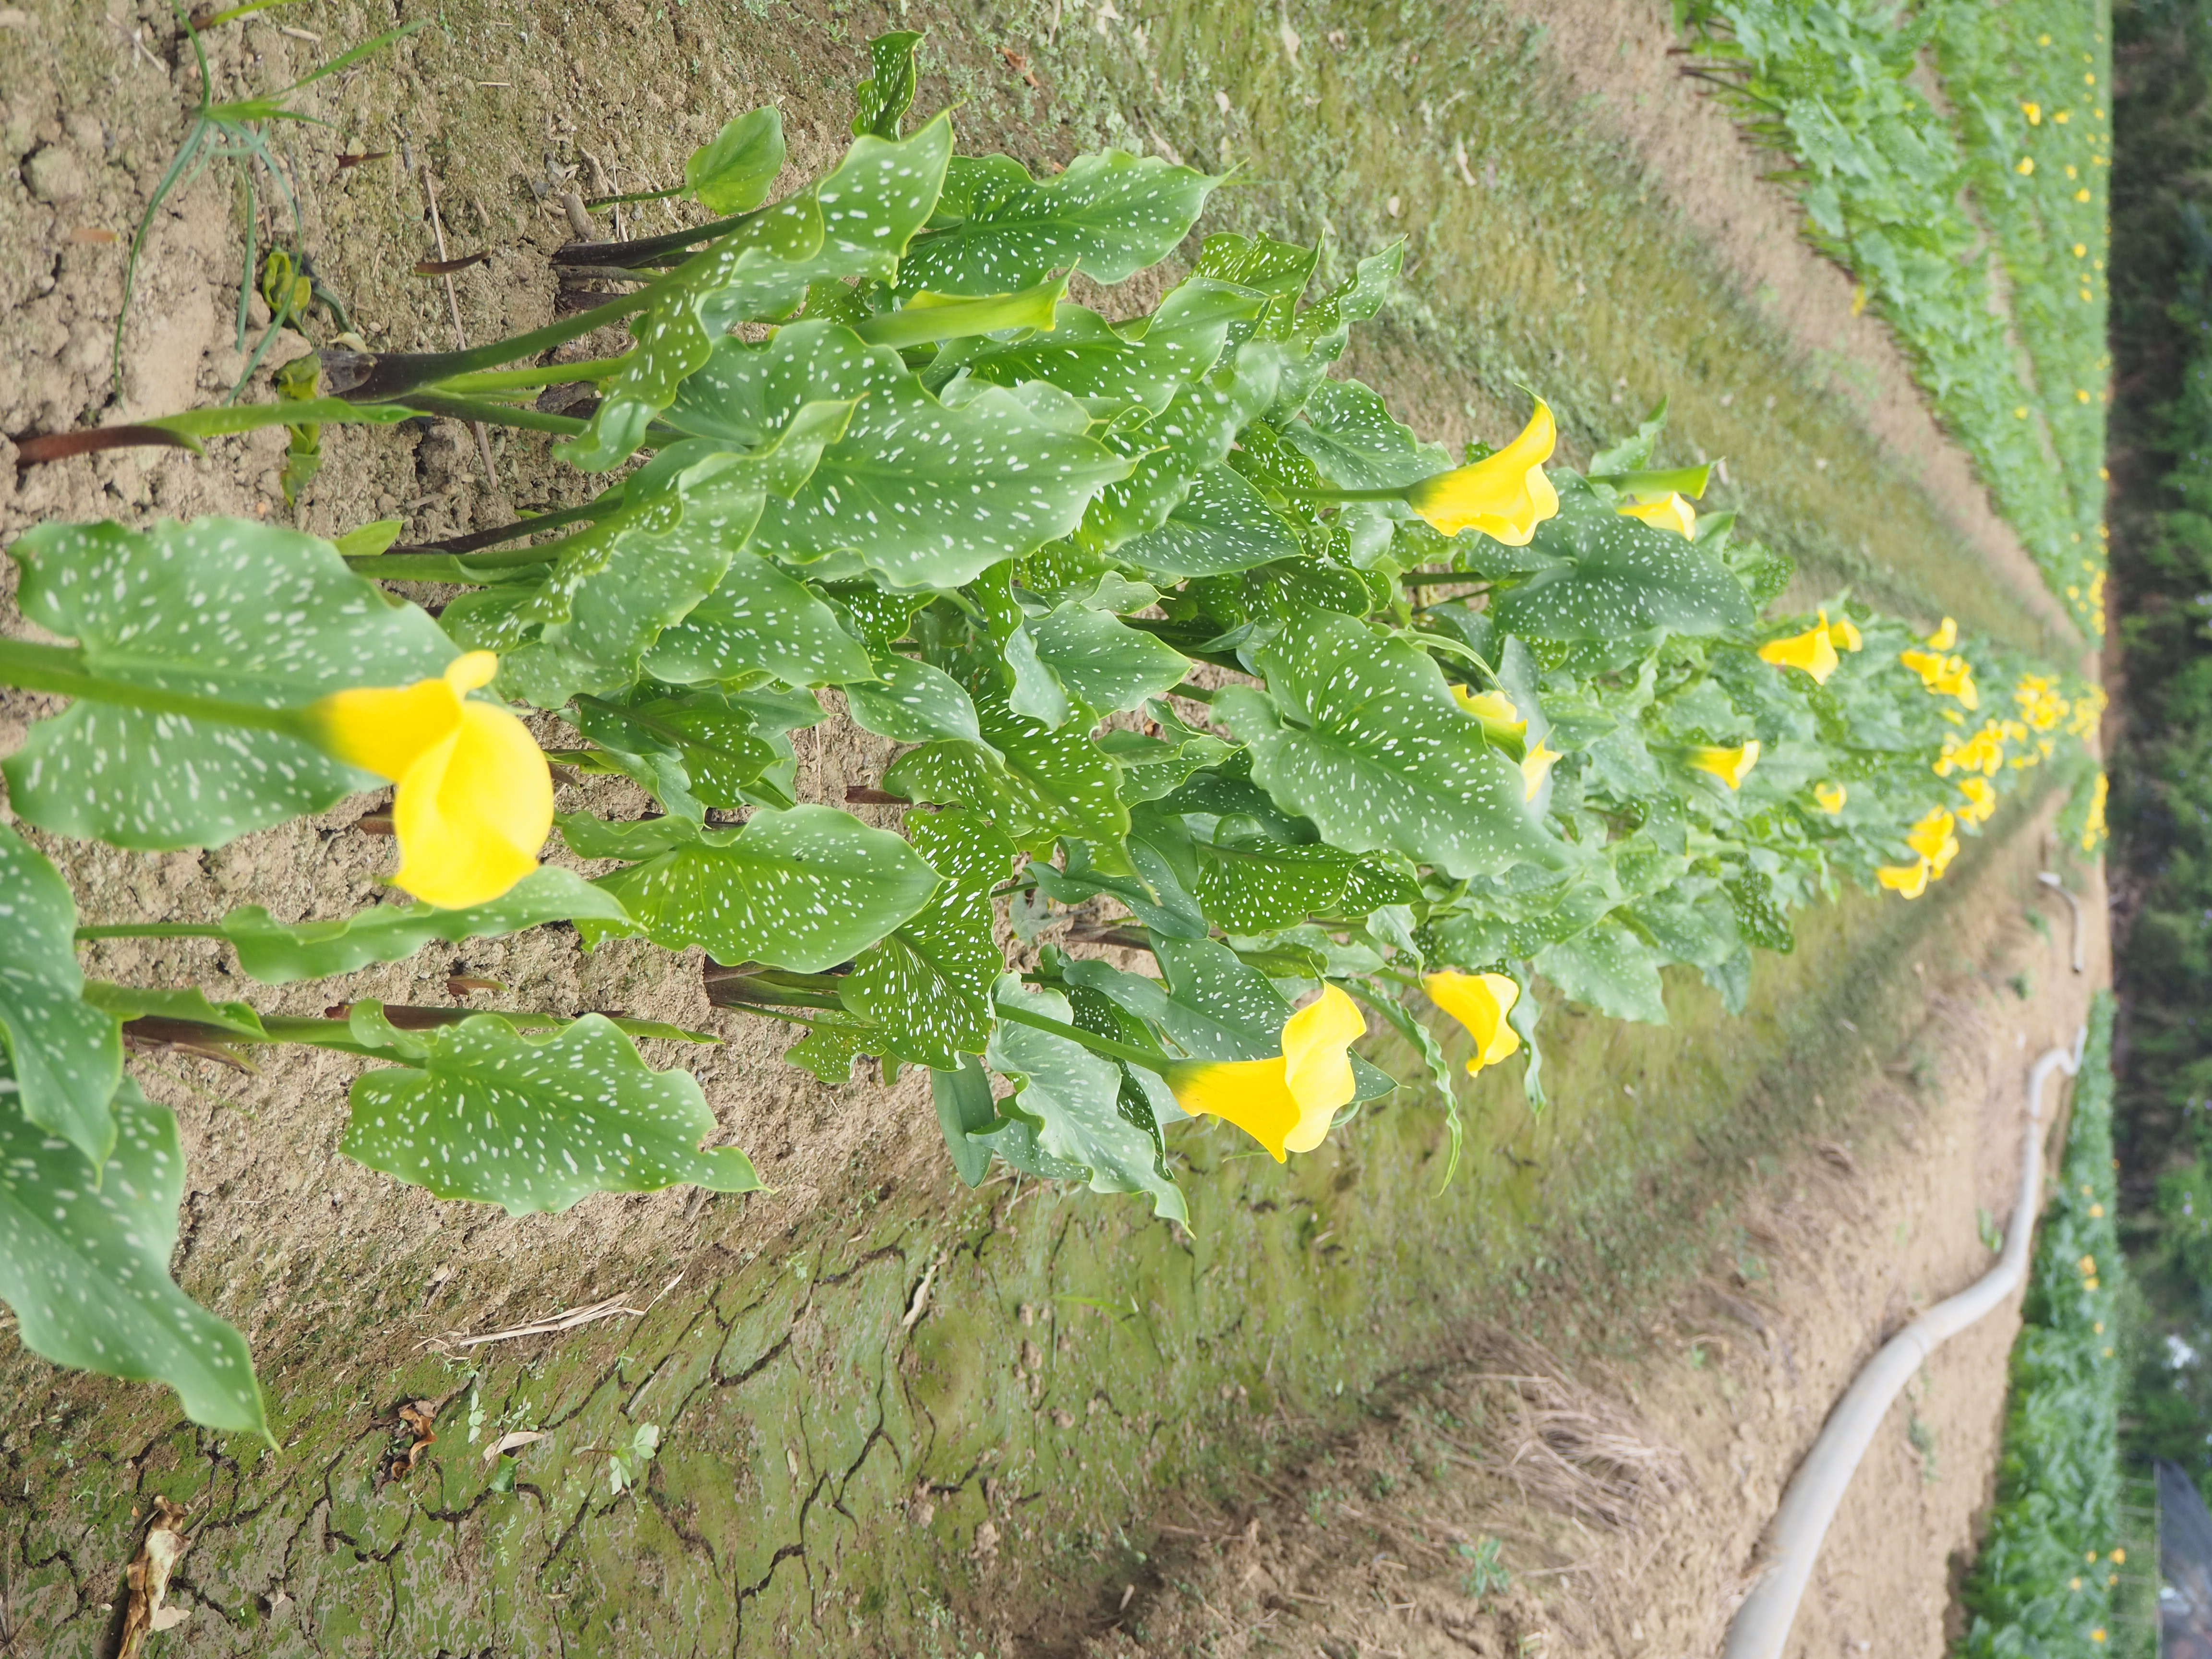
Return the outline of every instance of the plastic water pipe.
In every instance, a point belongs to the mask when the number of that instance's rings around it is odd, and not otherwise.
[[[1822,1541],[1849,1484],[1894,1398],[1935,1349],[1998,1307],[2023,1279],[2039,1206],[2042,1141],[2039,1109],[2044,1086],[2054,1069],[2075,1075],[2086,1042],[2086,1024],[2078,1035],[2071,1054],[2054,1047],[2034,1061],[2027,1088],[2027,1130],[2018,1196],[1997,1265],[1968,1289],[1934,1306],[1892,1339],[1860,1372],[1831,1414],[1820,1435],[1793,1477],[1771,1529],[1766,1566],[1730,1624],[1723,1659],[1780,1659]]]

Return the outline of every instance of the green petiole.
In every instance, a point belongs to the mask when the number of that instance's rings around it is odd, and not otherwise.
[[[320,730],[305,710],[246,704],[105,678],[84,669],[82,651],[76,647],[40,645],[13,639],[0,639],[0,681],[22,689],[137,708],[143,711],[276,732],[313,744]]]
[[[994,1007],[999,1018],[1024,1025],[1072,1041],[1104,1056],[1136,1065],[1164,1077],[1175,1063],[1164,1055],[1109,1038],[1100,1036],[1043,1016],[1000,1003]]]
[[[514,390],[531,390],[576,380],[605,380],[628,368],[635,354],[626,354],[621,356],[512,369],[474,372],[449,376],[435,383],[434,390],[462,396]]]

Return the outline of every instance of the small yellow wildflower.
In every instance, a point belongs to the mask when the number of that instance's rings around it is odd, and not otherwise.
[[[2090,806],[2079,840],[2080,848],[2086,853],[2094,852],[2107,834],[2107,809],[2110,780],[2101,770],[2094,784]]]
[[[1472,527],[1509,546],[1522,546],[1531,541],[1535,526],[1558,514],[1557,493],[1542,468],[1556,446],[1556,428],[1549,407],[1539,400],[1527,426],[1509,445],[1477,463],[1433,477],[1413,487],[1406,498],[1415,512],[1442,533],[1449,537]]]
[[[326,696],[307,711],[321,727],[323,746],[340,760],[396,782],[392,817],[402,860],[393,881],[428,904],[451,909],[483,903],[498,897],[538,866],[537,854],[553,825],[553,790],[545,756],[520,720],[501,704],[467,699],[466,693],[489,684],[498,669],[495,653],[474,651],[456,658],[442,676],[398,688],[357,688]]]
[[[1493,973],[1470,975],[1446,969],[1425,977],[1424,988],[1437,1006],[1465,1027],[1474,1038],[1474,1051],[1465,1066],[1470,1076],[1518,1051],[1521,1042],[1507,1020],[1520,995],[1520,986],[1510,977]]]
[[[2098,1271],[2094,1255],[2085,1255],[2080,1261],[2078,1266],[2081,1272],[2087,1275],[2094,1276]],[[2094,1559],[2094,1554],[2090,1559]]]
[[[1698,746],[1690,750],[1686,759],[1692,768],[1707,772],[1718,778],[1732,790],[1737,789],[1756,764],[1761,754],[1761,744],[1756,738],[1734,747]]]
[[[1824,782],[1814,786],[1813,793],[1816,801],[1822,810],[1831,815],[1840,815],[1847,803],[1848,791],[1844,786],[1832,782]]]
[[[2023,155],[2016,164],[2015,171],[2021,175],[2031,175],[2034,170],[2034,163],[2033,158]]]
[[[2032,126],[2040,124],[2043,112],[2039,104],[2033,101],[2024,101],[2021,106],[2027,119]]]
[[[1281,1056],[1241,1061],[1193,1060],[1170,1065],[1164,1077],[1180,1105],[1194,1115],[1210,1112],[1242,1128],[1282,1163],[1289,1152],[1309,1152],[1322,1145],[1337,1110],[1352,1100],[1356,1085],[1347,1051],[1365,1031],[1365,1019],[1352,1000],[1336,986],[1325,984],[1319,1000],[1291,1015],[1283,1027]]]

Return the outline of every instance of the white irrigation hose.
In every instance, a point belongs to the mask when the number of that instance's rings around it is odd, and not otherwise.
[[[2073,925],[2071,947],[2073,973],[2080,975],[2084,970],[2081,907],[2076,896],[2065,888],[2057,876],[2049,872],[2040,872],[2037,879],[2066,901],[2071,911]]]
[[[1995,1310],[2022,1280],[2039,1205],[2042,1140],[2039,1107],[2043,1087],[2054,1068],[2074,1075],[2087,1041],[2084,1025],[2070,1054],[2055,1047],[2036,1060],[2027,1082],[2027,1126],[2018,1198],[1996,1267],[1966,1291],[1934,1306],[1890,1340],[1857,1375],[1790,1482],[1771,1530],[1767,1566],[1731,1622],[1723,1659],[1780,1659],[1819,1550],[1849,1484],[1895,1396],[1937,1346]]]

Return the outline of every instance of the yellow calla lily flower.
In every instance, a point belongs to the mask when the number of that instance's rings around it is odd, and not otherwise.
[[[1518,741],[1524,737],[1527,724],[1510,696],[1502,690],[1473,694],[1464,685],[1454,684],[1452,693],[1460,706],[1481,723],[1486,738],[1493,740]]]
[[[1449,537],[1472,527],[1510,547],[1528,544],[1538,524],[1555,516],[1559,507],[1556,490],[1541,468],[1556,447],[1556,428],[1549,407],[1539,400],[1529,422],[1510,444],[1479,462],[1425,479],[1407,493],[1407,504],[1435,529]]]
[[[397,783],[392,817],[402,860],[393,881],[426,903],[453,909],[495,900],[538,866],[537,854],[553,823],[553,792],[546,757],[521,720],[503,706],[465,696],[490,682],[498,666],[493,653],[475,651],[457,658],[441,677],[398,688],[358,688],[320,699],[308,712],[321,727],[321,745],[341,760]]]
[[[1992,785],[1983,775],[1971,775],[1961,781],[1960,787],[1962,794],[1966,798],[1966,804],[1957,810],[1960,821],[1973,824],[1984,823],[1995,812],[1998,799]]]
[[[1687,763],[1695,769],[1704,770],[1720,779],[1732,790],[1737,789],[1755,766],[1761,754],[1761,744],[1754,738],[1733,748],[1702,746],[1691,750],[1686,756]]]
[[[1877,880],[1882,887],[1896,891],[1905,899],[1917,898],[1923,893],[1928,884],[1930,870],[1929,861],[1923,858],[1913,865],[1897,866],[1881,866],[1876,871]]]
[[[1492,973],[1469,975],[1447,969],[1425,976],[1423,982],[1425,990],[1439,1008],[1462,1024],[1474,1038],[1475,1048],[1465,1068],[1471,1076],[1519,1051],[1521,1041],[1507,1023],[1521,992],[1518,985],[1510,976]]]
[[[1524,781],[1524,801],[1533,802],[1541,790],[1552,768],[1561,757],[1561,754],[1549,750],[1541,738],[1522,757],[1520,767]]]
[[[1308,1152],[1322,1144],[1338,1109],[1352,1100],[1356,1086],[1347,1050],[1365,1031],[1365,1018],[1350,997],[1334,985],[1324,985],[1320,999],[1290,1016],[1283,1029],[1283,1054],[1275,1058],[1240,1061],[1198,1060],[1171,1063],[1164,1074],[1178,1103],[1193,1115],[1212,1112],[1247,1132],[1281,1163],[1289,1152]]]
[[[1826,611],[1821,611],[1818,625],[1798,635],[1772,641],[1760,647],[1757,653],[1761,659],[1777,667],[1796,668],[1807,672],[1818,684],[1824,684],[1839,665]]]
[[[1966,709],[1978,708],[1978,694],[1972,680],[1972,667],[1960,655],[1943,656],[1934,652],[1910,650],[1900,653],[1899,660],[1920,676],[1925,687],[1931,694],[1954,696]]]
[[[1840,652],[1858,652],[1863,648],[1863,641],[1860,633],[1848,616],[1844,616],[1829,624],[1831,643]],[[1820,615],[1826,620],[1826,613],[1824,610]]]
[[[1650,502],[1632,501],[1616,508],[1620,515],[1631,517],[1659,529],[1674,531],[1687,538],[1694,539],[1697,513],[1692,503],[1677,492],[1669,492],[1662,501]]]
[[[1813,792],[1815,799],[1823,811],[1832,815],[1841,814],[1849,798],[1844,786],[1830,782],[1815,785]]]
[[[1906,844],[1929,863],[1930,877],[1940,880],[1960,848],[1955,834],[1956,818],[1951,811],[1937,808],[1923,816],[1905,836]]]
[[[1946,616],[1936,633],[1927,637],[1924,642],[1930,649],[1939,653],[1948,652],[1955,644],[1959,634],[1954,618]]]

